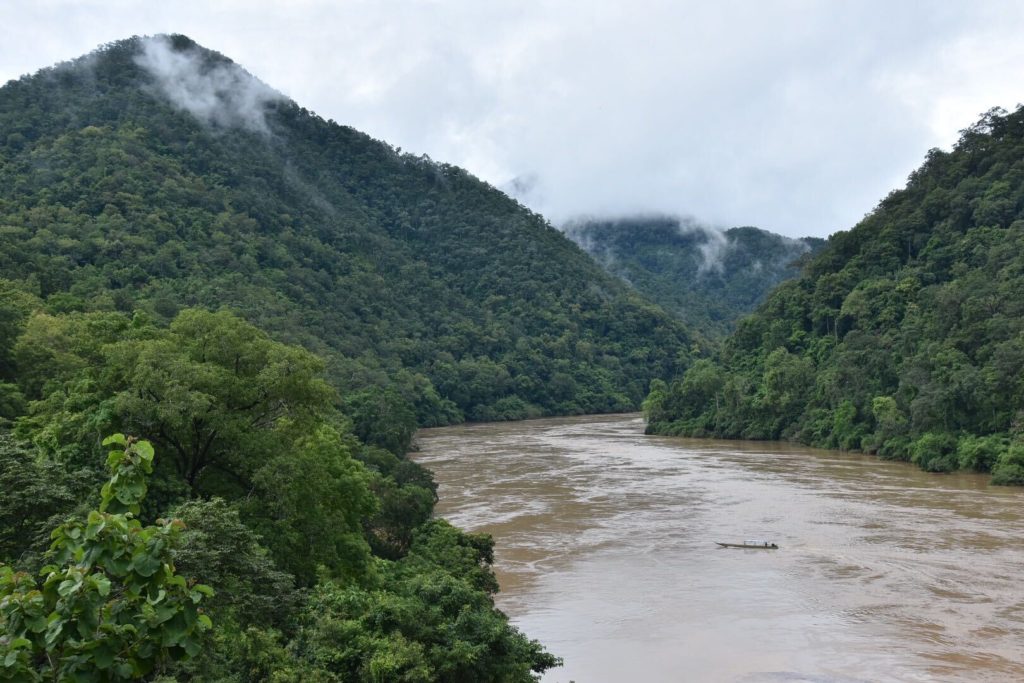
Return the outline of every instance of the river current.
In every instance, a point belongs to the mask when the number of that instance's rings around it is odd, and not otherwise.
[[[440,485],[437,513],[463,528],[492,534],[496,542],[497,603],[516,625],[566,662],[543,677],[546,683],[723,681],[736,683],[922,681],[1024,681],[1024,490],[988,486],[986,475],[937,475],[867,456],[772,443],[699,440],[645,436],[638,415],[612,415],[459,426],[420,431],[415,459],[433,470]],[[740,542],[763,538],[779,544],[779,550],[724,549],[714,542]]]

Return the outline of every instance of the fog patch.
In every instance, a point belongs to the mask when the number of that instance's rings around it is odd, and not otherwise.
[[[725,258],[731,245],[723,230],[704,226],[698,226],[704,239],[698,248],[702,258],[702,262],[698,268],[698,275],[709,273],[723,273]]]
[[[500,185],[498,189],[519,202],[525,205],[529,205],[544,201],[543,195],[540,191],[540,179],[538,174],[534,173],[525,173],[517,176]]]
[[[614,247],[610,244],[594,238],[587,229],[591,223],[597,223],[600,219],[589,216],[579,216],[557,226],[557,229],[593,258],[608,268],[614,267],[618,261]],[[510,194],[516,201],[523,201],[520,197]]]
[[[655,213],[624,214],[612,216],[581,215],[561,223],[558,227],[563,233],[601,264],[622,276],[625,271],[620,262],[619,238],[610,235],[629,235],[631,230],[653,229],[677,233],[683,239],[679,244],[668,248],[691,256],[696,278],[728,275],[744,271],[756,275],[764,273],[781,273],[794,267],[799,258],[815,249],[815,244],[822,241],[814,238],[791,238],[749,226],[728,229],[700,222],[692,216]],[[762,234],[760,239],[748,233],[752,230]],[[660,242],[661,238],[654,235],[653,240]]]
[[[194,46],[181,50],[175,48],[167,36],[156,36],[141,39],[141,51],[135,58],[136,63],[154,78],[156,88],[175,106],[188,112],[203,123],[228,128],[238,127],[254,132],[269,133],[266,117],[267,104],[286,98],[230,61],[216,61]]]
[[[735,245],[727,235],[725,229],[700,223],[693,216],[652,213],[623,215],[614,217],[578,216],[561,224],[559,229],[593,257],[609,266],[614,266],[618,260],[614,245],[594,237],[588,232],[588,227],[594,224],[611,225],[626,231],[633,225],[659,225],[672,228],[683,236],[691,238],[699,260],[697,276],[715,273],[724,273],[725,261],[730,251]]]

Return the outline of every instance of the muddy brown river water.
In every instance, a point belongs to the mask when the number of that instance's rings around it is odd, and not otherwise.
[[[465,529],[493,534],[497,544],[495,567],[502,589],[497,602],[515,624],[565,660],[564,667],[546,673],[543,681],[564,683],[718,681],[743,683],[889,681],[1024,681],[1024,490],[989,486],[984,475],[930,475],[905,464],[781,444],[646,437],[638,415],[615,415],[462,426],[421,431],[416,460],[432,468],[440,485],[438,513]],[[774,539],[780,550],[721,549],[713,542]]]

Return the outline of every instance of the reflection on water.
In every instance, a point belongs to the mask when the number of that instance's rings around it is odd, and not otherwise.
[[[438,513],[465,529],[492,533],[497,542],[496,569],[502,588],[497,603],[528,634],[565,659],[565,667],[548,673],[544,681],[733,681],[741,683],[885,681],[1024,681],[1024,491],[990,487],[982,475],[930,475],[905,464],[781,444],[646,437],[639,417],[620,414],[422,430],[416,460],[432,468],[440,485]],[[772,539],[781,547],[774,551],[717,548],[713,541],[742,541],[749,538]]]

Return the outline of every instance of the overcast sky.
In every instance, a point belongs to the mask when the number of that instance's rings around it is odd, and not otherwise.
[[[0,0],[0,79],[5,81],[133,34],[182,33],[226,55],[303,106],[412,152],[456,164],[501,188],[517,177],[533,187],[522,199],[557,223],[575,216],[654,212],[684,214],[716,226],[753,225],[792,236],[823,235],[851,227],[893,188],[900,187],[931,146],[949,148],[961,130],[992,106],[1011,109],[1024,99],[1024,2],[800,1],[626,1],[534,2],[530,0],[412,1],[293,0],[275,3],[252,0],[145,2],[122,0]]]

